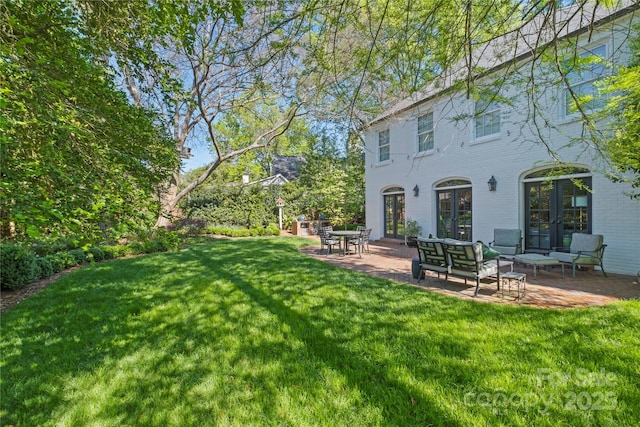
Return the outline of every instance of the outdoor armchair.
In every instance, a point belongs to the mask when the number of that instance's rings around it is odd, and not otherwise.
[[[606,278],[606,273],[603,267],[603,257],[604,251],[607,245],[603,243],[603,236],[599,234],[573,233],[569,252],[553,252],[549,253],[549,257],[557,259],[560,262],[572,265],[573,273],[573,278],[575,278],[576,266],[589,265],[594,266],[599,265]]]
[[[508,229],[496,228],[494,231],[494,240],[489,244],[505,258],[510,258],[518,254],[522,253],[522,233],[520,229]]]

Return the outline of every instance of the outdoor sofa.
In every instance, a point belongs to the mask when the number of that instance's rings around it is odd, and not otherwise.
[[[421,270],[437,272],[439,278],[440,273],[445,273],[445,289],[449,274],[464,279],[466,284],[468,278],[476,281],[474,297],[478,294],[480,280],[493,276],[497,278],[498,274],[498,263],[488,263],[483,254],[483,242],[467,242],[448,239],[418,238],[417,244]]]

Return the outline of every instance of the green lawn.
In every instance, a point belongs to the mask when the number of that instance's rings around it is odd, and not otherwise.
[[[123,426],[280,425],[313,426],[410,425],[637,426],[640,422],[640,302],[634,301],[584,309],[557,311],[464,301],[334,267],[299,253],[297,248],[309,242],[296,238],[259,238],[200,242],[177,253],[156,254],[92,265],[70,274],[2,315],[0,424],[27,426]]]

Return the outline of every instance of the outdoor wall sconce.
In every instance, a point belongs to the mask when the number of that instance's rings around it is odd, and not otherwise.
[[[416,185],[413,189],[413,193],[414,197],[418,197],[419,193],[419,188],[417,184]]]
[[[494,176],[492,175],[489,181],[488,180],[489,191],[496,191],[497,183],[497,182]]]

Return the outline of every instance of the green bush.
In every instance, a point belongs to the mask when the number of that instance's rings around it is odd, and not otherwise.
[[[154,237],[156,241],[160,242],[164,251],[175,251],[179,249],[180,243],[180,237],[178,233],[174,231],[169,231],[162,229],[158,229],[160,230],[156,230]]]
[[[54,273],[54,269],[52,264],[48,257],[37,257],[36,262],[39,268],[39,278],[42,279],[52,276]]]
[[[63,270],[77,265],[78,264],[75,257],[69,252],[59,252],[59,253],[48,255],[47,258],[51,263],[55,272],[59,272]]]
[[[94,246],[88,249],[89,254],[92,255],[92,258],[94,262],[99,262],[105,260],[105,254],[103,250],[99,247]]]
[[[101,246],[100,248],[102,251],[104,255],[104,260],[110,260],[115,258],[115,253],[114,246],[106,245],[108,246]]]
[[[11,290],[16,289],[38,279],[39,271],[35,254],[21,247],[11,244],[0,245],[0,288]]]
[[[175,221],[173,225],[177,231],[187,235],[197,235],[202,233],[206,227],[206,221],[202,219],[190,218],[186,218]]]
[[[135,241],[133,242],[128,243],[127,248],[127,254],[136,255],[137,255],[145,253],[145,246],[144,244],[140,242]]]
[[[52,267],[54,273],[60,272],[60,271],[64,270],[64,262],[56,255],[58,254],[54,254],[50,255],[47,255],[45,258],[48,260]]]
[[[44,238],[33,243],[32,248],[36,254],[42,257],[53,254],[70,250],[77,246],[71,239],[58,237],[56,238]]]
[[[144,252],[147,253],[153,253],[162,252],[166,251],[161,241],[154,239],[149,239],[151,240],[146,240],[144,243]]]
[[[233,237],[269,236],[279,235],[280,231],[275,224],[270,224],[266,227],[255,227],[250,229],[225,226],[211,226],[205,229],[205,233],[221,235]]]
[[[110,247],[113,249],[113,258],[118,258],[123,257],[130,254],[129,249],[127,245],[115,245]]]
[[[68,250],[68,254],[72,256],[75,260],[76,265],[80,265],[85,264],[88,262],[87,255],[82,249],[76,248],[78,249],[73,249],[69,251]]]
[[[104,255],[104,260],[107,260],[119,258],[125,256],[129,254],[129,249],[127,245],[108,245],[106,246],[102,246],[100,247]]]

